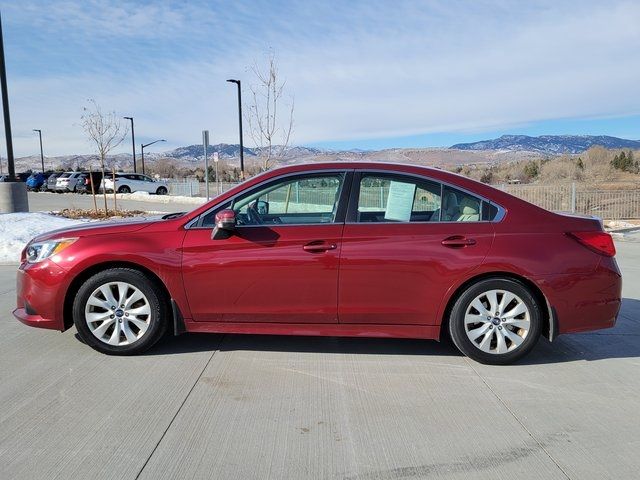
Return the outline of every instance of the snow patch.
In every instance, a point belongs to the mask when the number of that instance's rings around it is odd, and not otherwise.
[[[147,192],[139,191],[126,194],[117,194],[117,199],[128,200],[132,200],[146,202],[165,204],[182,203],[184,204],[199,205],[206,203],[206,198],[202,197],[175,196],[173,195],[152,195]],[[110,193],[111,198],[114,196]]]
[[[52,215],[47,213],[37,212],[31,213],[18,213],[0,214],[0,263],[19,263],[21,252],[28,242],[36,236],[50,231],[75,225],[86,222],[87,220],[70,219]]]

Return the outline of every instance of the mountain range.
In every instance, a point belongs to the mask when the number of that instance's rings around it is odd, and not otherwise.
[[[289,147],[282,158],[278,159],[277,165],[331,161],[353,161],[363,160],[396,162],[445,167],[466,164],[494,163],[562,154],[579,154],[596,145],[612,149],[640,149],[640,141],[607,136],[549,135],[535,137],[520,135],[504,135],[498,138],[470,143],[460,143],[447,148],[393,148],[381,150],[332,150],[301,146]],[[145,163],[149,165],[162,158],[172,159],[177,166],[191,168],[202,166],[204,155],[203,146],[197,144],[177,148],[166,152],[149,152],[145,154]],[[79,169],[92,167],[97,168],[100,160],[94,155],[69,155],[45,158],[45,168]],[[208,146],[208,154],[218,153],[221,160],[238,161],[240,149],[239,145],[222,143]],[[131,168],[132,161],[131,154],[121,153],[108,157],[108,166],[126,170]],[[21,172],[40,166],[39,154],[16,159],[16,169]],[[246,164],[258,162],[265,152],[263,148],[243,147]]]
[[[535,137],[523,135],[504,135],[498,138],[470,143],[462,143],[451,146],[450,149],[469,150],[501,150],[534,152],[547,155],[564,154],[579,154],[596,145],[611,149],[640,149],[640,140],[630,140],[608,136],[570,135],[546,135]]]

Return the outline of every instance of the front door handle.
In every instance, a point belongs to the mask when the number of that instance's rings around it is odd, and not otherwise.
[[[465,236],[455,235],[457,236],[452,236],[442,240],[441,244],[446,247],[453,248],[462,248],[468,246],[476,245],[476,241],[474,239],[463,237]]]
[[[310,253],[317,253],[336,249],[337,245],[334,243],[330,243],[320,240],[318,241],[314,241],[307,244],[303,246],[303,250]]]

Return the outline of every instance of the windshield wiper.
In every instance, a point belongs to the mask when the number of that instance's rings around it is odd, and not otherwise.
[[[188,212],[173,212],[175,213],[170,213],[162,216],[161,218],[164,219],[172,219],[177,218],[186,214]]]

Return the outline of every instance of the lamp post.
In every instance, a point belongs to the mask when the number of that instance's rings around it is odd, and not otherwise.
[[[132,149],[133,155],[133,171],[135,174],[137,170],[136,163],[136,155],[135,142],[134,125],[134,121],[133,117],[126,117],[125,115],[124,119],[126,119],[130,120],[131,124]]]
[[[148,143],[149,144],[141,144],[141,156],[142,174],[145,174],[144,153],[144,148],[159,142],[166,142],[165,138]]]
[[[40,129],[33,129],[33,131],[38,133],[39,135],[40,148],[41,158],[42,172],[44,175],[45,169],[43,152],[42,139],[42,133]]]
[[[11,131],[7,84],[5,59],[1,18],[0,16],[0,85],[2,92],[3,111],[5,130],[7,157],[9,181],[15,181],[15,172],[13,148]]]
[[[239,128],[240,154],[240,166],[241,180],[244,180],[244,167],[243,144],[243,139],[242,116],[241,88],[241,81],[236,79],[228,79],[227,82],[234,83],[237,85],[238,108]]]
[[[3,115],[5,130],[9,182],[0,182],[0,212],[4,213],[23,212],[28,212],[29,208],[26,184],[16,181],[13,148],[11,130],[5,59],[4,53],[3,36],[0,15],[0,86],[3,108]]]

